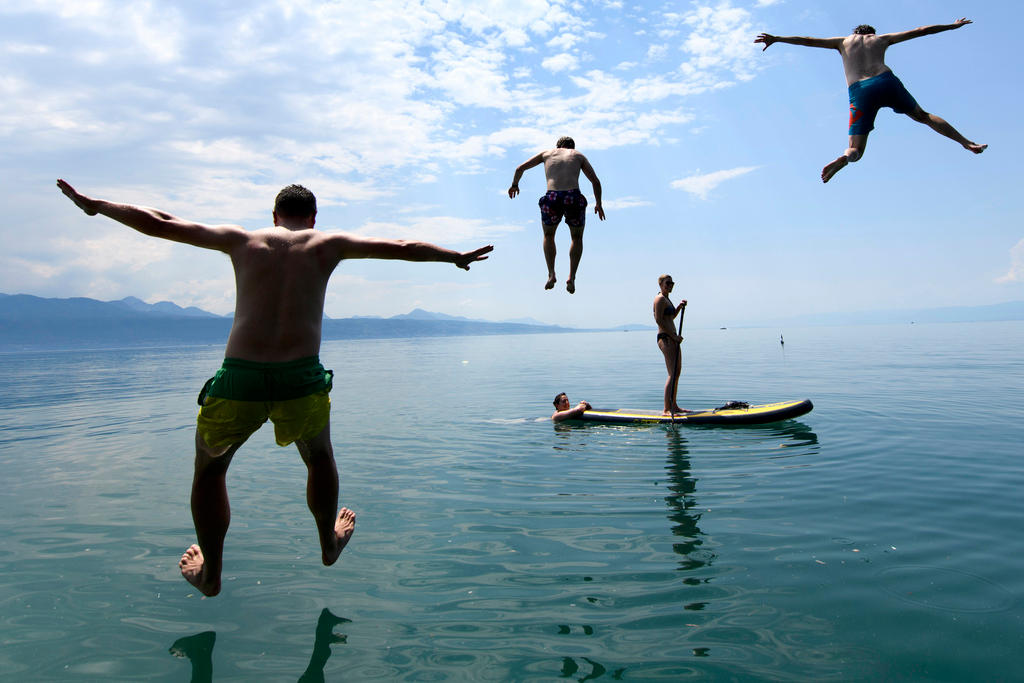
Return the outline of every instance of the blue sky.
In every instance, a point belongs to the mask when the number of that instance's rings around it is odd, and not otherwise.
[[[388,1],[149,2],[0,0],[0,200],[7,216],[0,234],[0,292],[172,301],[224,313],[233,308],[233,279],[225,256],[147,238],[108,220],[83,216],[53,186],[59,176],[91,196],[158,207],[196,221],[265,227],[276,190],[292,181],[305,184],[319,196],[318,227],[380,236],[423,239],[463,250],[493,242],[494,255],[467,273],[447,265],[344,261],[333,277],[325,308],[330,316],[402,314],[415,307],[487,319],[531,318],[578,326],[648,322],[658,274],[672,273],[688,306],[688,325],[734,325],[804,313],[985,304],[1024,299],[1024,243],[1018,165],[1021,67],[1015,48],[1024,10],[1012,1],[960,4],[936,0],[865,0],[857,4],[794,0],[732,2]],[[756,34],[839,36],[865,21],[883,33],[954,20],[966,14],[975,24],[891,47],[886,60],[922,106],[991,148],[977,157],[907,117],[881,110],[864,158],[822,186],[819,169],[845,149],[848,104],[840,58],[832,51],[777,44],[762,54]],[[546,290],[537,198],[544,190],[543,169],[529,170],[514,201],[505,196],[515,165],[571,134],[604,184],[606,222],[590,215],[576,295]],[[567,276],[568,232],[558,232],[560,282]]]

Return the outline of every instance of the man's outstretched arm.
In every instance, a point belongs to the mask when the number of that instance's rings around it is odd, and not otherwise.
[[[190,222],[156,209],[111,202],[86,196],[78,192],[66,181],[59,179],[56,184],[66,196],[88,215],[93,216],[99,214],[115,220],[144,234],[200,247],[227,252],[233,247],[246,239],[246,231],[239,226],[229,225],[214,226]]]
[[[915,38],[956,29],[971,23],[967,18],[962,18],[950,24],[944,24],[925,26],[902,32],[887,34],[880,36],[888,40],[889,44],[894,44]]]
[[[509,198],[514,198],[519,192],[518,183],[525,171],[538,165],[543,163],[547,151],[538,154],[518,166],[515,171],[513,181],[508,191]]]
[[[489,245],[467,252],[458,252],[425,242],[362,237],[343,233],[337,233],[327,236],[336,260],[349,259],[389,259],[419,262],[446,262],[468,271],[472,263],[487,259],[494,246]]]
[[[764,43],[763,51],[773,44],[779,42],[802,46],[833,49],[839,49],[843,41],[843,37],[825,38],[802,37],[796,36],[777,36],[765,33],[761,33],[755,38],[754,43]]]

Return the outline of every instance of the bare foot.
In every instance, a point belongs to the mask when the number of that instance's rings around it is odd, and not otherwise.
[[[826,183],[840,170],[846,166],[849,162],[848,158],[844,155],[838,158],[824,167],[821,174],[822,182]]]
[[[179,564],[179,568],[184,578],[206,596],[214,596],[219,593],[221,588],[219,579],[213,584],[205,582],[203,574],[204,562],[204,557],[198,545],[192,544],[181,557]]]
[[[553,289],[557,281],[557,277],[553,274],[551,274],[548,279],[544,288],[547,290]]]
[[[575,293],[575,289],[574,280],[567,280],[566,285],[566,289],[570,294],[574,294]]]
[[[663,413],[664,416],[670,416],[674,417],[675,415],[688,414],[694,412],[690,410],[677,407],[671,410],[664,410]]]
[[[987,149],[988,145],[986,144],[968,143],[970,144],[965,145],[965,148],[974,153],[979,154],[983,152]]]
[[[329,566],[334,564],[349,541],[354,531],[356,516],[354,512],[347,508],[343,507],[339,511],[335,526],[335,544],[333,548],[323,550],[322,558],[324,566]]]

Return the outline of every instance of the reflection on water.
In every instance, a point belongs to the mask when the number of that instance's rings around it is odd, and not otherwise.
[[[785,368],[773,337],[770,356],[760,356],[759,331],[730,332],[730,345],[711,341],[685,378],[687,395],[708,406],[732,395],[766,400],[799,394],[815,399],[815,411],[797,421],[745,427],[558,425],[514,416],[537,416],[539,386],[557,376],[579,394],[640,405],[663,373],[632,335],[581,336],[592,351],[570,365],[550,352],[550,337],[326,344],[328,364],[351,369],[345,391],[336,393],[343,500],[359,511],[362,526],[340,572],[306,560],[315,548],[301,491],[305,472],[269,438],[249,444],[232,485],[240,508],[231,532],[231,571],[222,597],[200,601],[175,564],[193,534],[187,498],[195,391],[218,361],[222,348],[138,353],[92,353],[0,358],[0,481],[9,482],[0,513],[0,680],[186,681],[186,658],[194,680],[978,680],[1017,680],[1023,620],[1019,491],[1024,485],[1019,455],[1024,436],[1024,324],[951,328],[893,331],[902,348],[876,343],[879,329],[787,333]],[[345,595],[346,625],[323,609],[325,595]]]
[[[188,659],[192,668],[191,683],[210,683],[213,679],[212,653],[216,640],[216,633],[212,631],[206,631],[194,635],[180,638],[173,643],[168,652],[175,656]]]
[[[739,591],[735,580],[749,571],[744,564],[744,548],[732,548],[719,568],[724,538],[719,504],[708,502],[726,496],[746,500],[753,495],[747,489],[767,473],[815,467],[820,449],[819,437],[806,423],[793,420],[764,425],[720,426],[661,425],[602,425],[583,423],[554,423],[552,449],[574,459],[573,479],[580,487],[572,496],[608,495],[608,512],[643,533],[638,537],[623,529],[614,571],[599,578],[613,596],[597,594],[594,604],[628,606],[634,616],[610,630],[598,611],[593,622],[558,625],[558,635],[575,639],[574,657],[564,648],[560,676],[577,680],[636,678],[680,678],[717,672],[729,678],[742,669],[782,672],[793,658],[813,657],[827,673],[834,654],[809,644],[781,647],[791,629],[824,642],[831,636],[831,625],[798,611],[771,609],[765,605],[780,594],[770,581]],[[699,489],[694,463],[707,473],[708,465],[739,457],[724,470],[729,474],[705,482],[706,492]],[[630,509],[647,476],[653,476],[662,497],[643,498],[642,508]],[[667,536],[655,522],[653,503],[667,507]],[[637,650],[628,660],[605,659],[604,653],[622,651],[627,642]],[[705,519],[720,530],[711,538],[701,527]],[[664,573],[668,557],[674,558],[673,574]],[[660,475],[653,457],[661,453]],[[593,638],[594,646],[581,645]],[[587,472],[597,477],[588,481]]]
[[[669,479],[668,486],[670,493],[665,496],[665,501],[671,511],[668,517],[673,524],[672,531],[673,535],[685,539],[673,544],[673,551],[683,557],[678,568],[685,571],[696,570],[710,564],[714,558],[714,553],[701,551],[702,539],[698,523],[701,515],[696,512],[696,479],[691,475],[689,458],[686,439],[677,428],[668,428],[665,433],[668,447],[668,461],[666,467]],[[683,580],[689,583],[698,581],[697,577],[688,577]]]
[[[563,659],[562,668],[560,674],[562,678],[573,678],[581,683],[587,681],[598,679],[608,674],[610,679],[617,680],[621,680],[626,670],[625,668],[618,669],[610,672],[600,663],[586,657],[580,659],[587,665],[583,667],[573,658],[567,657]],[[589,672],[582,671],[585,667]]]
[[[346,635],[333,633],[337,625],[351,622],[351,620],[335,616],[325,607],[321,613],[316,624],[314,645],[308,666],[298,679],[299,683],[320,683],[324,681],[324,668],[331,654],[330,644],[344,644],[347,639]],[[187,658],[192,666],[191,683],[211,683],[213,679],[212,656],[217,634],[212,631],[206,631],[191,636],[180,638],[169,648],[169,652],[177,657]]]

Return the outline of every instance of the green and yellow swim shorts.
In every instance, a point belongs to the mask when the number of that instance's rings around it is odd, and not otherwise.
[[[226,357],[222,366],[213,377],[206,382],[198,398],[200,409],[197,421],[198,433],[210,448],[218,449],[243,442],[269,419],[274,423],[276,444],[286,446],[298,440],[307,440],[319,434],[329,422],[330,410],[329,392],[332,387],[333,371],[324,369],[317,355],[285,362],[266,363]]]

